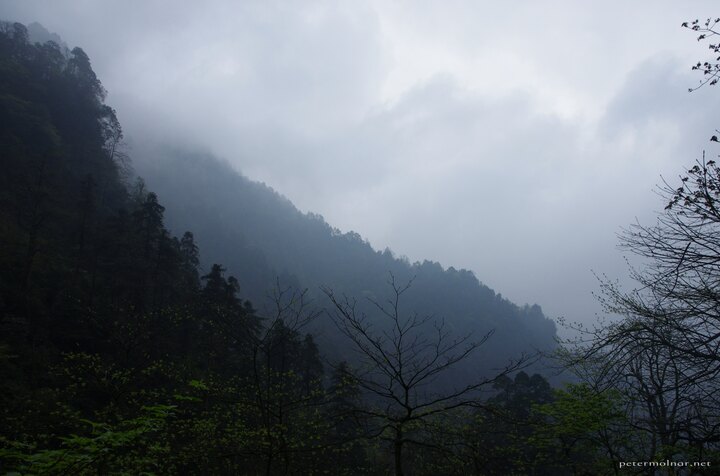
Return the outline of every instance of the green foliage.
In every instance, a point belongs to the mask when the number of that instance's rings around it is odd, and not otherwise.
[[[504,376],[494,383],[495,395],[487,400],[483,406],[469,415],[466,420],[456,425],[461,433],[462,450],[457,454],[468,472],[491,475],[518,474],[551,474],[555,469],[546,472],[544,466],[537,463],[539,449],[530,441],[535,435],[535,426],[543,419],[535,409],[535,405],[548,404],[554,400],[554,394],[548,382],[538,374],[530,376],[521,371],[512,378]]]
[[[168,459],[170,449],[162,437],[167,428],[167,421],[172,415],[174,408],[165,404],[142,408],[139,416],[112,424],[81,420],[90,430],[85,434],[60,437],[60,444],[58,449],[39,449],[32,453],[32,446],[14,444],[0,453],[0,458],[11,461],[16,471],[26,474],[94,474],[111,470],[114,474],[141,475],[163,474],[168,468],[164,466]]]
[[[553,466],[586,474],[612,474],[618,457],[629,442],[631,435],[630,428],[627,424],[624,403],[619,392],[615,390],[597,391],[586,384],[568,384],[564,389],[555,390],[555,397],[553,402],[534,406],[534,410],[539,417],[536,421],[533,434],[528,440],[538,451],[538,462],[543,465]]]
[[[369,433],[366,419],[355,411],[363,397],[358,380],[342,364],[328,377],[320,354],[333,352],[327,340],[319,344],[306,326],[319,313],[308,308],[308,294],[277,287],[272,310],[261,315],[240,294],[258,296],[266,291],[272,268],[285,264],[296,276],[286,277],[293,284],[327,278],[341,288],[378,296],[386,270],[396,270],[399,277],[420,271],[414,306],[434,311],[438,292],[444,296],[445,313],[458,314],[458,326],[504,318],[509,329],[533,341],[533,326],[548,339],[555,331],[538,308],[519,309],[481,285],[469,271],[444,270],[434,262],[414,265],[374,250],[355,233],[339,234],[317,216],[301,216],[289,202],[274,194],[270,205],[263,196],[269,190],[256,184],[237,208],[252,217],[225,217],[217,237],[202,237],[208,254],[226,254],[243,279],[227,276],[223,265],[210,265],[206,274],[200,273],[201,253],[192,232],[175,238],[165,225],[165,207],[140,179],[129,185],[122,129],[113,109],[104,104],[105,92],[82,48],[67,50],[54,43],[30,44],[24,25],[0,23],[0,157],[0,323],[0,472],[19,474],[387,474],[387,432]],[[407,459],[418,474],[451,473],[465,464],[462,449],[472,415],[459,411],[444,419],[437,416],[406,424],[407,434],[428,441],[449,441],[430,450],[413,449]],[[235,224],[254,241],[268,237],[268,255],[247,250]],[[287,219],[269,223],[259,219],[277,206],[285,210]],[[212,239],[225,240],[220,235],[233,237],[232,245],[214,247]],[[312,252],[301,251],[290,236],[301,237]],[[530,394],[522,403],[503,403],[527,409]],[[478,420],[479,430],[497,422]],[[467,309],[481,309],[481,316],[468,315]],[[237,177],[227,174],[231,189]]]

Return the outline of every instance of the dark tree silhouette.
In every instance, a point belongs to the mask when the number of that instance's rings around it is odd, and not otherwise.
[[[629,417],[635,429],[650,437],[646,457],[664,457],[666,452],[699,454],[720,442],[720,402],[717,396],[720,371],[720,169],[714,161],[702,159],[686,172],[677,187],[665,182],[658,189],[666,205],[655,224],[649,226],[638,223],[623,231],[620,238],[622,248],[641,260],[642,268],[631,268],[630,273],[638,288],[627,292],[615,281],[601,279],[600,301],[608,313],[621,316],[620,320],[588,330],[590,345],[579,347],[574,362],[587,370],[583,378],[594,383],[597,388],[615,387],[626,395]]]
[[[346,297],[338,297],[328,288],[323,289],[335,308],[332,316],[334,323],[360,357],[358,366],[350,371],[357,386],[369,397],[355,410],[376,423],[370,433],[392,443],[396,476],[403,476],[403,451],[406,444],[414,444],[427,447],[439,447],[441,443],[424,440],[422,428],[434,418],[465,407],[479,405],[479,392],[487,385],[528,364],[531,358],[523,354],[490,377],[481,377],[471,382],[455,387],[446,385],[443,391],[431,384],[452,370],[454,366],[469,357],[492,336],[493,330],[472,341],[471,333],[454,338],[444,320],[434,320],[432,315],[403,314],[400,307],[401,299],[413,282],[400,286],[391,274],[389,281],[392,291],[390,299],[385,303],[369,300],[384,318],[384,322],[371,321],[357,306],[357,302]]]
[[[709,60],[703,61],[699,61],[692,66],[692,70],[702,72],[703,76],[698,86],[694,88],[689,88],[690,93],[706,85],[713,85],[717,84],[720,77],[720,42],[716,43],[711,42],[708,46],[712,56]],[[706,40],[711,41],[720,35],[720,18],[713,19],[709,18],[701,23],[699,19],[689,22],[684,22],[681,26],[692,30],[699,33],[697,40],[702,41]]]

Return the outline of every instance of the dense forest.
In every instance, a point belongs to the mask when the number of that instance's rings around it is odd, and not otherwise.
[[[581,329],[582,339],[556,347],[555,326],[537,306],[517,307],[480,283],[472,273],[429,262],[411,264],[387,251],[376,251],[355,232],[341,233],[316,215],[301,213],[277,192],[240,175],[212,156],[167,148],[141,151],[134,165],[147,182],[136,176],[123,142],[123,130],[87,55],[80,48],[68,49],[55,38],[34,36],[20,23],[1,23],[0,36],[0,471],[7,474],[481,474],[656,474],[657,467],[716,461],[720,431],[717,396],[717,273],[720,171],[712,160],[693,165],[679,187],[665,188],[666,210],[657,226],[631,228],[623,235],[626,247],[656,263],[634,275],[647,292],[624,293],[613,281],[602,282],[602,302],[622,319],[595,329]],[[549,370],[563,367],[574,382],[552,387]],[[655,466],[631,466],[632,461],[657,462]]]
[[[427,261],[413,264],[398,258],[390,250],[376,251],[356,232],[343,233],[327,224],[321,216],[301,213],[285,198],[266,186],[239,175],[226,164],[207,154],[174,151],[161,148],[140,151],[134,165],[151,188],[169,204],[165,220],[172,230],[191,229],[201,250],[201,267],[220,262],[241,282],[242,294],[262,310],[278,276],[282,282],[308,291],[309,296],[318,307],[330,305],[320,288],[330,288],[336,293],[358,298],[358,305],[368,304],[368,300],[385,301],[391,291],[387,283],[390,274],[400,283],[413,282],[402,298],[405,311],[444,317],[455,333],[462,334],[470,332],[480,335],[493,330],[493,335],[478,352],[460,365],[451,378],[471,379],[472,374],[501,366],[524,352],[549,351],[556,346],[554,322],[544,316],[538,305],[518,307],[479,282],[472,272],[466,270],[444,269],[439,263]],[[334,326],[322,317],[311,325],[326,353],[336,358],[349,358],[337,348],[339,341]],[[369,314],[374,313],[371,305],[362,309]]]

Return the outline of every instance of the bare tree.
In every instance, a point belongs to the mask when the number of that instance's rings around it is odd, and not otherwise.
[[[614,328],[612,340],[598,339],[590,349],[594,358],[587,361],[585,381],[590,381],[597,392],[610,388],[620,392],[625,408],[625,413],[628,430],[633,436],[628,438],[631,444],[624,448],[626,459],[642,459],[647,460],[671,457],[678,454],[699,453],[713,440],[715,431],[707,423],[717,415],[717,385],[713,379],[698,378],[696,362],[686,358],[671,347],[660,345],[649,336],[637,330],[629,332],[626,327],[623,333]],[[673,331],[666,329],[666,334]]]
[[[432,418],[466,407],[479,405],[481,389],[499,378],[525,366],[530,362],[529,356],[523,354],[490,377],[479,376],[472,382],[438,388],[437,379],[448,374],[456,365],[469,357],[493,335],[492,330],[474,341],[471,334],[453,337],[444,320],[436,320],[431,316],[421,316],[416,313],[404,314],[400,308],[401,296],[410,288],[411,282],[403,286],[398,285],[391,273],[389,281],[392,291],[391,298],[384,303],[369,299],[370,304],[378,311],[379,319],[374,319],[358,309],[357,300],[336,296],[331,289],[323,289],[333,304],[332,319],[339,330],[349,341],[352,347],[359,355],[358,364],[351,371],[355,382],[368,397],[357,411],[374,422],[371,434],[392,442],[396,476],[403,476],[403,450],[406,444],[438,448],[437,442],[425,441],[418,429],[430,423]]]
[[[266,475],[273,474],[276,459],[280,459],[283,474],[289,474],[293,454],[298,451],[298,436],[292,433],[300,424],[302,412],[326,403],[312,388],[320,385],[321,370],[316,373],[303,367],[300,333],[319,313],[309,307],[305,290],[299,291],[291,287],[282,287],[278,278],[271,296],[272,309],[268,312],[264,327],[252,338],[252,385],[254,397],[253,405],[260,416],[263,440],[262,448]],[[317,380],[311,387],[307,379]]]
[[[324,440],[311,438],[323,433],[327,424],[322,417],[321,409],[330,404],[322,389],[322,365],[317,347],[310,333],[303,335],[302,331],[319,313],[307,298],[307,291],[281,285],[279,278],[269,295],[267,304],[259,316],[247,301],[242,302],[235,296],[239,286],[235,278],[223,279],[221,266],[215,265],[206,279],[206,294],[211,295],[220,305],[212,306],[211,322],[224,339],[214,344],[229,351],[219,354],[226,372],[238,374],[230,384],[217,388],[218,399],[227,405],[226,411],[230,421],[253,422],[243,429],[243,438],[237,438],[236,446],[224,454],[226,458],[249,457],[258,474],[291,474],[292,470],[314,464],[317,456],[326,450]]]
[[[631,276],[640,286],[632,292],[625,292],[615,284],[607,281],[602,283],[602,301],[608,311],[626,316],[623,322],[609,329],[604,339],[610,342],[624,339],[622,335],[631,334],[641,337],[645,345],[661,346],[673,351],[676,358],[684,358],[695,363],[693,373],[695,380],[705,380],[720,375],[720,208],[720,171],[714,161],[705,161],[704,156],[681,180],[681,186],[676,188],[666,183],[658,190],[667,203],[664,212],[653,226],[636,225],[624,231],[620,241],[623,248],[644,260],[646,264],[639,270],[632,269]]]
[[[678,187],[665,182],[657,189],[666,206],[654,225],[635,224],[621,233],[621,247],[639,259],[641,265],[629,272],[637,284],[636,290],[626,291],[613,281],[602,278],[599,299],[608,313],[620,316],[619,320],[585,331],[586,343],[575,348],[574,364],[593,362],[590,375],[583,376],[585,380],[593,380],[599,386],[611,386],[622,391],[627,397],[629,419],[636,430],[650,437],[649,457],[663,456],[658,452],[673,448],[681,452],[699,453],[720,443],[720,407],[718,381],[720,372],[720,170],[714,161],[702,158],[680,178]]]

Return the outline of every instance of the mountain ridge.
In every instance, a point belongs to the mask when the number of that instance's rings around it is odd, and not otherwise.
[[[539,305],[518,306],[482,283],[471,270],[446,268],[439,263],[427,260],[413,263],[396,257],[391,250],[377,251],[356,231],[342,232],[328,224],[321,215],[310,212],[304,213],[279,192],[236,171],[229,163],[204,152],[190,152],[161,146],[140,151],[135,157],[135,168],[167,206],[166,219],[167,226],[177,232],[187,229],[192,230],[201,249],[201,263],[206,267],[221,261],[229,272],[238,278],[243,295],[259,307],[278,280],[284,284],[310,289],[310,295],[321,308],[327,303],[320,289],[324,287],[362,301],[386,299],[388,275],[403,283],[413,282],[405,303],[407,311],[444,318],[459,333],[470,332],[477,335],[493,332],[476,364],[488,368],[524,352],[535,350],[549,351],[555,347],[556,328],[553,321],[544,315]],[[314,328],[314,333],[332,335],[321,345],[333,355],[333,331],[327,323]]]

